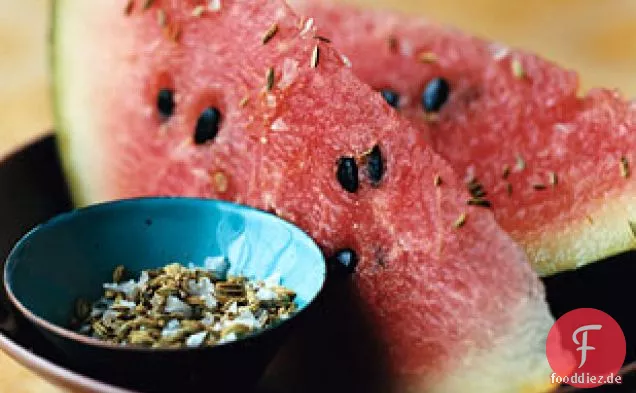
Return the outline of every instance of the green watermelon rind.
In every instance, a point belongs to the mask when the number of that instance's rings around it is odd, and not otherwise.
[[[77,206],[83,204],[87,199],[82,187],[79,173],[72,163],[72,154],[70,146],[70,141],[72,137],[72,126],[65,119],[62,108],[61,99],[64,93],[64,86],[68,83],[63,74],[64,64],[61,46],[60,27],[63,23],[60,19],[62,14],[61,9],[65,2],[62,0],[52,0],[51,9],[49,59],[49,66],[51,67],[52,81],[52,101],[56,140],[56,144],[63,171],[69,188],[72,203]]]

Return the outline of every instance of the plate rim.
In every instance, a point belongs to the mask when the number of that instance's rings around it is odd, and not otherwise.
[[[18,363],[41,377],[57,386],[64,386],[64,382],[70,383],[74,387],[79,387],[86,390],[95,391],[102,393],[139,393],[139,392],[118,387],[84,375],[77,372],[58,365],[49,360],[42,357],[15,342],[4,334],[0,332],[0,349]]]

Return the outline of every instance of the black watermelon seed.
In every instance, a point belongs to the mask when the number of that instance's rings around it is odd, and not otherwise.
[[[358,168],[355,159],[352,157],[341,157],[338,161],[337,175],[337,179],[342,187],[347,191],[354,194],[357,190],[359,185],[358,174]]]
[[[169,118],[174,112],[175,103],[174,100],[174,91],[166,88],[162,88],[159,92],[157,98],[157,108],[160,115],[164,118]]]
[[[450,85],[444,78],[435,78],[428,83],[421,97],[421,103],[425,111],[430,112],[438,112],[446,102],[449,96],[450,90]]]
[[[398,93],[392,90],[388,89],[384,89],[380,91],[381,94],[384,99],[391,107],[398,108],[399,103],[399,99],[400,97]]]
[[[210,140],[214,139],[218,133],[221,120],[221,115],[219,110],[213,107],[208,107],[201,113],[196,126],[194,137],[195,144],[203,144]]]
[[[332,256],[328,260],[328,268],[331,273],[341,274],[345,273],[350,274],[354,272],[358,263],[358,258],[356,253],[353,249],[349,248],[344,248],[339,250]]]
[[[380,182],[383,176],[384,172],[384,164],[382,154],[379,145],[375,145],[370,152],[367,157],[367,168],[370,180],[373,186],[377,186]]]

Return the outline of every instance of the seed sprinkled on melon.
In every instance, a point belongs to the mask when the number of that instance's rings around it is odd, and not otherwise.
[[[467,201],[467,204],[473,206],[483,207],[490,208],[492,203],[488,200],[478,197],[475,198],[472,198]]]
[[[277,33],[279,28],[277,23],[273,23],[270,27],[263,35],[262,42],[263,44],[267,44],[276,34]]]
[[[330,39],[320,35],[315,35],[314,38],[322,42],[327,43],[331,43],[331,41]]]
[[[228,187],[228,180],[226,175],[222,172],[216,172],[213,176],[213,177],[215,188],[218,192],[223,193],[227,191]]]
[[[436,175],[435,176],[433,182],[435,186],[439,187],[442,183],[443,181],[440,175],[438,174]]]
[[[526,167],[526,163],[522,156],[519,154],[517,154],[516,157],[515,171],[518,172],[523,171]]]
[[[390,35],[387,39],[387,43],[390,50],[390,51],[395,52],[398,50],[399,43],[397,37],[393,35]]]
[[[266,90],[270,92],[273,88],[275,81],[275,73],[273,67],[269,67],[266,72]]]
[[[154,2],[154,0],[144,0],[143,4],[142,5],[142,9],[145,10],[146,10],[152,6]]]
[[[515,78],[520,79],[524,78],[526,75],[525,71],[522,64],[520,60],[515,58],[511,62],[511,68],[512,72],[515,77]]]
[[[541,183],[535,183],[532,185],[533,189],[534,189],[539,191],[544,190],[547,188],[545,184]]]
[[[620,172],[622,177],[627,179],[630,175],[629,161],[628,160],[625,156],[622,156],[620,160]]]
[[[167,20],[166,12],[162,9],[158,9],[157,12],[157,22],[159,25],[162,28],[166,26]]]
[[[438,61],[438,56],[433,52],[423,52],[418,55],[418,60],[423,63],[434,63]]]
[[[205,7],[203,5],[199,5],[195,7],[192,12],[192,16],[196,17],[200,17],[203,13],[205,11]]]
[[[175,24],[172,24],[166,28],[165,32],[168,38],[169,39],[174,42],[178,42],[181,36],[181,27]]]
[[[319,62],[320,50],[318,45],[316,45],[313,50],[312,53],[311,58],[311,62],[310,64],[311,68],[315,68],[317,67]]]
[[[502,177],[504,180],[508,178],[510,174],[510,166],[506,164],[505,166],[504,164],[503,170]]]
[[[467,218],[467,214],[465,213],[461,213],[460,215],[453,224],[453,227],[456,228],[460,228],[465,225]]]

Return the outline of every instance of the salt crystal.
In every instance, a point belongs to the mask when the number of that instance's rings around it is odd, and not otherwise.
[[[112,310],[107,310],[103,313],[102,317],[102,321],[107,324],[109,324],[115,321],[119,316],[119,312]]]
[[[166,304],[163,312],[170,313],[175,313],[182,314],[184,317],[189,318],[192,312],[192,308],[186,303],[182,301],[178,298],[172,295],[166,299]]]
[[[213,314],[211,313],[206,313],[205,317],[201,320],[201,323],[206,326],[210,326],[214,324],[215,322],[215,318]]]
[[[400,52],[402,56],[408,57],[412,56],[414,52],[412,43],[410,41],[406,40],[401,40],[400,45]]]
[[[163,337],[167,337],[171,336],[175,334],[179,331],[180,327],[180,323],[179,320],[174,319],[169,321],[163,329],[161,333],[162,338]]]
[[[275,292],[268,288],[260,288],[256,293],[256,298],[261,301],[269,301],[274,300],[278,297],[277,296]]]
[[[314,22],[313,18],[309,18],[305,23],[303,29],[301,30],[300,35],[303,36],[305,35],[313,28]]]
[[[178,329],[180,326],[180,321],[176,319],[171,319],[166,325],[166,329],[173,329],[171,330]]]
[[[215,297],[208,293],[209,294],[202,295],[201,298],[205,302],[205,306],[208,308],[213,309],[217,307],[217,300]]]
[[[138,282],[138,286],[141,287],[146,285],[150,278],[148,272],[144,270],[140,275],[139,281]]]
[[[197,281],[193,279],[188,280],[187,285],[187,290],[190,295],[196,296],[200,296],[209,295],[210,293],[214,293],[214,286],[208,277],[202,277]]]
[[[553,125],[553,130],[560,133],[569,134],[575,130],[575,128],[574,124],[568,123],[557,123]]]
[[[222,256],[216,256],[214,257],[207,257],[204,262],[204,267],[208,270],[215,274],[219,279],[225,279],[228,271],[229,271],[230,265],[226,258]]]
[[[281,274],[278,272],[274,272],[268,277],[264,279],[264,283],[266,287],[272,287],[279,286],[281,282]]]
[[[136,307],[136,303],[131,301],[121,300],[116,303],[114,303],[118,306],[125,307],[131,309],[135,308]]]
[[[151,299],[150,302],[150,304],[154,307],[160,307],[163,302],[163,298],[159,295],[156,292]]]
[[[469,165],[466,171],[465,182],[469,182],[475,179],[475,166],[471,164],[472,165]]]
[[[191,168],[190,171],[194,178],[203,179],[207,180],[208,178],[209,180],[209,171],[201,168]]]
[[[118,284],[114,283],[107,283],[103,284],[103,289],[110,290],[116,292],[122,293],[129,299],[133,299],[138,289],[138,284],[132,279],[126,282]]]
[[[235,341],[238,339],[237,335],[233,332],[228,334],[219,340],[219,344],[227,343]]]
[[[217,12],[221,10],[221,0],[210,0],[208,4],[208,10],[212,12]]]
[[[510,48],[504,45],[498,43],[494,43],[490,45],[490,50],[492,54],[494,60],[498,61],[503,59],[507,57],[510,52]]]
[[[297,60],[290,58],[286,58],[283,63],[280,80],[279,79],[278,86],[280,89],[284,89],[290,86],[296,78],[298,74],[299,63]]]
[[[342,54],[341,55],[341,59],[346,67],[351,68],[352,66],[352,64],[349,58],[346,56]]]
[[[258,322],[250,310],[244,310],[233,320],[226,322],[226,326],[241,325],[247,326],[248,328],[253,329],[258,325]]]
[[[236,302],[234,302],[228,307],[227,312],[230,313],[234,314],[238,313],[238,306]]]
[[[257,319],[258,319],[258,326],[259,328],[263,328],[265,325],[268,319],[268,314],[265,310],[261,310],[261,312]]]
[[[274,20],[280,20],[284,19],[287,15],[287,12],[288,8],[286,7],[279,7],[276,12]]]
[[[142,111],[142,115],[147,118],[149,118],[153,117],[155,112],[155,108],[151,106],[145,106]]]
[[[196,333],[189,336],[186,340],[186,346],[192,348],[201,346],[205,340],[207,336],[207,332],[205,331],[201,331],[203,332]]]
[[[277,104],[276,96],[268,93],[266,96],[266,100],[267,106],[271,108],[275,108]]]
[[[286,131],[289,129],[287,125],[282,118],[278,118],[271,124],[270,129],[273,131]]]

